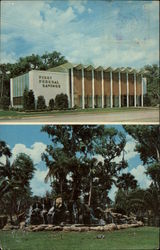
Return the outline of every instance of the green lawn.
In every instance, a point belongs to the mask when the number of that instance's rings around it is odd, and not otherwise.
[[[111,232],[97,233],[99,232],[86,232],[82,233],[72,232],[36,232],[31,233],[31,232],[23,234],[22,232],[15,232],[7,231],[9,232],[0,231],[0,244],[2,244],[3,250],[111,250],[116,249],[122,250],[129,249],[127,250],[136,249],[138,250],[143,249],[143,250],[147,249],[149,250],[158,248],[158,228],[150,227],[142,227],[134,229],[134,228],[122,230]],[[99,234],[104,234],[106,238],[102,239],[98,239],[95,237]]]
[[[71,114],[88,113],[94,114],[97,113],[110,113],[119,112],[134,111],[138,111],[147,110],[151,109],[147,107],[145,108],[141,108],[137,107],[137,108],[132,107],[128,108],[127,107],[124,107],[120,108],[107,108],[101,109],[103,108],[90,109],[92,108],[81,110],[83,109],[71,110],[57,110],[53,111],[29,112],[8,111],[6,111],[0,110],[0,118],[21,118],[27,116],[43,116],[65,114]]]

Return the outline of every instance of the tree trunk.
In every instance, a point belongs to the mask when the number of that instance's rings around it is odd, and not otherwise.
[[[63,190],[63,181],[61,179],[60,184],[60,192],[62,198]]]
[[[92,192],[92,181],[91,179],[90,184],[89,196],[88,203],[89,208],[91,204]]]
[[[160,154],[158,148],[156,147],[157,159],[159,163],[160,161]]]

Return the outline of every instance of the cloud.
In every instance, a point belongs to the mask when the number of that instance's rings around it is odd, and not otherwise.
[[[41,154],[45,151],[46,147],[46,145],[40,142],[36,142],[29,148],[28,148],[23,144],[16,144],[12,150],[12,161],[14,160],[19,153],[25,153],[30,156],[34,163],[35,164],[37,164],[41,162]]]
[[[34,194],[35,195],[41,196],[45,195],[46,191],[51,191],[50,183],[48,182],[49,183],[44,183],[44,180],[46,176],[48,171],[47,169],[45,170],[39,170],[37,167],[36,173],[35,171],[34,177],[31,181],[31,187]]]
[[[124,151],[125,149],[125,160],[129,161],[131,159],[138,155],[138,154],[135,150],[136,142],[131,136],[127,135],[126,138],[127,142]]]
[[[157,3],[142,3],[138,6],[130,3],[128,7],[122,8],[122,3],[116,6],[109,4],[105,1],[95,2],[91,4],[90,1],[64,1],[63,9],[58,5],[56,1],[51,2],[45,1],[3,1],[1,14],[2,22],[2,32],[3,37],[2,44],[2,48],[3,54],[2,61],[6,62],[8,60],[11,62],[20,56],[24,56],[33,53],[43,54],[46,51],[51,51],[56,50],[61,52],[69,61],[77,63],[92,63],[96,65],[109,66],[117,67],[122,66],[140,67],[146,64],[151,63],[158,62],[159,35],[157,18],[158,18],[157,7]],[[147,19],[150,15],[149,24]],[[105,7],[100,11],[101,6]],[[23,42],[19,42],[22,38]]]
[[[148,188],[151,183],[151,181],[145,173],[146,171],[145,167],[143,165],[139,165],[137,166],[130,171],[129,170],[127,167],[125,170],[123,170],[121,174],[124,173],[131,173],[135,178],[138,182],[138,184],[140,187],[140,188],[144,189]],[[118,189],[113,183],[111,190],[109,192],[109,197],[113,202],[115,199],[116,193]]]
[[[69,3],[79,14],[82,14],[85,10],[85,4],[88,2],[85,0],[80,0],[76,1],[74,0],[70,0]]]
[[[50,183],[44,183],[45,176],[47,175],[48,170],[44,165],[41,159],[41,154],[45,151],[46,147],[46,146],[44,143],[40,142],[36,142],[30,147],[26,147],[26,145],[22,144],[16,144],[12,150],[12,157],[11,161],[13,162],[16,157],[19,153],[24,153],[30,156],[33,161],[33,162],[35,165],[36,170],[35,171],[33,179],[31,181],[31,185],[32,191],[34,195],[38,195],[42,196],[46,193],[47,189],[49,191],[51,190]]]
[[[111,200],[114,201],[115,199],[116,193],[118,189],[113,183],[111,190],[110,190],[108,195]]]
[[[148,188],[151,183],[151,181],[147,176],[145,173],[146,170],[144,166],[142,165],[141,165],[137,166],[138,167],[132,169],[130,172],[133,176],[134,174],[135,179],[137,180],[140,185],[140,187],[145,189]]]
[[[127,134],[126,139],[127,142],[126,143],[124,150],[124,157],[127,162],[128,162],[135,157],[139,155],[135,150],[136,142],[131,136]],[[120,156],[115,158],[115,162],[118,163],[120,162],[118,161],[121,161],[123,157],[123,151]],[[125,171],[127,170],[122,170]]]
[[[16,59],[16,54],[14,52],[8,53],[4,51],[4,52],[1,53],[1,57],[0,62],[1,64],[3,60],[3,63],[9,63],[7,62],[14,63],[15,62],[17,58]]]

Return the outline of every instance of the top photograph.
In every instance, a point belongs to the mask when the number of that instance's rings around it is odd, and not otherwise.
[[[76,1],[53,1],[1,1],[1,23],[0,91],[0,124],[16,123],[60,124],[159,124],[159,102],[160,98],[159,77],[159,1],[94,1],[90,0]]]

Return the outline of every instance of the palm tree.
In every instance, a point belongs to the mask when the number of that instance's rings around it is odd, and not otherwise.
[[[7,208],[8,213],[10,216],[12,222],[12,213],[17,214],[20,209],[20,205],[23,199],[23,205],[25,201],[26,202],[29,197],[31,192],[30,187],[30,180],[32,179],[34,171],[34,166],[32,161],[28,155],[20,153],[13,162],[12,165],[10,162],[8,158],[6,159],[6,163],[5,164],[1,163],[0,166],[0,197],[1,201],[4,205],[4,207],[8,207]],[[6,148],[4,143],[2,143],[1,152],[2,154],[2,150],[4,154],[7,157],[11,156],[10,155],[10,151]]]
[[[1,197],[5,194],[4,193],[8,191],[9,187],[9,183],[8,183],[11,176],[11,169],[9,161],[9,159],[11,156],[11,152],[9,147],[7,146],[5,141],[0,141],[0,157],[1,157],[5,156],[6,160],[6,162],[5,163],[1,162],[0,163],[0,197],[3,198]]]
[[[119,187],[119,188],[124,190],[128,195],[129,190],[133,190],[137,188],[137,181],[133,175],[129,173],[124,174],[126,173],[122,174],[122,175],[118,177],[117,183],[117,187]]]
[[[5,141],[0,141],[0,157],[4,156],[3,155],[7,158],[11,157],[11,152],[9,147],[7,146]]]
[[[48,154],[46,153],[45,152],[42,156],[42,158],[46,163],[46,164],[49,169],[47,174],[45,178],[45,182],[49,182],[49,178],[52,182],[53,185],[55,182],[57,189],[57,194],[61,195],[62,198],[64,193],[64,188],[63,186],[66,181],[66,177],[68,173],[68,164],[69,164],[67,155],[63,152],[63,150],[58,148],[53,150],[52,146],[48,147],[48,152],[50,152],[52,156],[52,160],[49,160]]]

